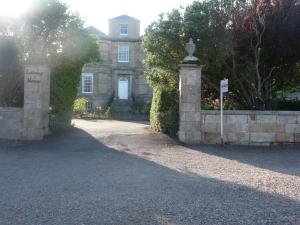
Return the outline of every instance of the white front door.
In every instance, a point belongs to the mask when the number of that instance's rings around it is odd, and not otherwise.
[[[118,95],[119,99],[128,99],[128,78],[124,77],[120,77],[122,78],[119,78],[118,91]]]

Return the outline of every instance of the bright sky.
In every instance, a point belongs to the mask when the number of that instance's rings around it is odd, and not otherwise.
[[[68,4],[71,7],[72,11],[78,11],[83,19],[86,21],[86,26],[92,25],[96,27],[102,31],[108,34],[108,19],[124,14],[137,18],[141,21],[141,32],[153,21],[157,20],[159,14],[163,12],[169,12],[174,8],[178,8],[181,6],[186,6],[192,3],[194,0],[107,0],[103,1],[99,0],[61,0]],[[24,12],[29,6],[32,0],[0,0],[0,15],[17,16]]]

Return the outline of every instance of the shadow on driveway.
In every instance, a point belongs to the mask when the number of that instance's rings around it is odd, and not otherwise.
[[[201,145],[199,146],[188,146],[189,148],[208,154],[232,160],[236,160],[240,162],[261,168],[290,175],[298,176],[300,177],[300,145],[281,146],[263,147],[239,146],[235,146],[227,145],[223,147],[219,145]]]
[[[0,225],[62,224],[66,225],[97,224],[174,224],[178,225],[195,224],[300,224],[300,202],[289,199],[282,196],[267,194],[248,187],[201,176],[190,176],[124,152],[106,146],[82,130],[76,129],[72,131],[49,137],[43,141],[12,145],[0,144]],[[237,149],[225,149],[223,153],[208,146],[200,149],[210,154],[219,154],[223,157],[232,157]],[[253,161],[260,165],[259,159],[254,158],[255,152],[248,151],[249,163]]]

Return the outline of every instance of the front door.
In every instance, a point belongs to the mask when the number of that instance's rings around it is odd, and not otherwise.
[[[118,95],[119,99],[128,99],[128,78],[126,77],[121,77],[119,78],[118,89]]]

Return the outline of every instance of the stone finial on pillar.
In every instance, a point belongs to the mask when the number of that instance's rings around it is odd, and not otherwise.
[[[180,94],[179,113],[180,117],[179,122],[179,130],[178,134],[179,140],[185,143],[190,144],[195,144],[200,143],[201,139],[201,81],[201,67],[199,64],[199,60],[193,55],[195,51],[196,47],[191,38],[185,47],[189,55],[184,58],[183,63],[179,65],[180,69],[180,77],[179,88]]]
[[[187,56],[183,59],[183,63],[195,64],[199,64],[199,59],[197,57],[193,56],[196,49],[196,47],[192,39],[193,38],[190,38],[188,43],[186,44],[186,48],[185,48],[188,54],[188,56]]]

